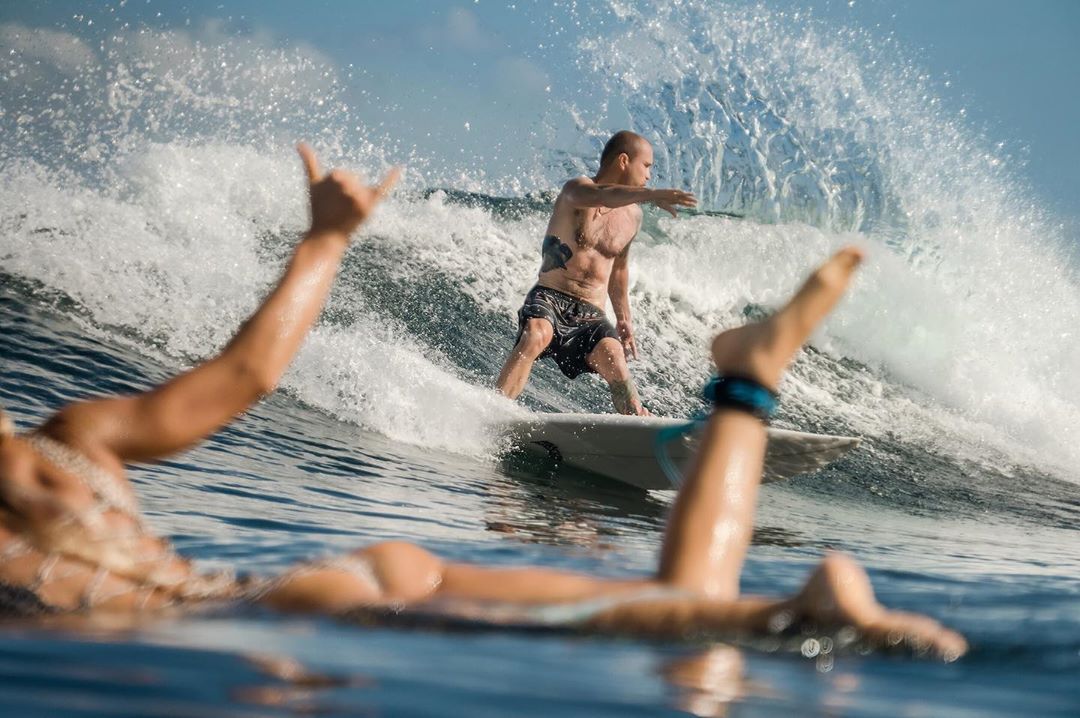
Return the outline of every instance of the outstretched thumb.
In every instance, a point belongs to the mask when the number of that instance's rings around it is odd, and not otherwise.
[[[321,174],[317,158],[313,150],[307,143],[302,142],[297,145],[297,150],[302,160],[309,183],[316,183],[320,178]]]

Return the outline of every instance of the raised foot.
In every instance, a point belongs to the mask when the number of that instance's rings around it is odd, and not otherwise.
[[[856,269],[864,258],[864,251],[850,245],[839,251],[812,273],[788,303],[766,320],[723,332],[716,337],[712,344],[712,356],[719,374],[739,375],[753,379],[775,391],[786,367],[796,352],[844,294]]]

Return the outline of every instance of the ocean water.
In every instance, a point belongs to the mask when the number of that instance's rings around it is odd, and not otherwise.
[[[131,475],[152,525],[201,563],[262,572],[383,539],[414,540],[450,559],[640,576],[655,565],[669,494],[645,494],[507,455],[494,427],[527,411],[608,411],[606,389],[592,378],[567,383],[551,365],[538,366],[522,406],[503,401],[489,389],[514,336],[514,311],[533,280],[553,187],[588,164],[611,126],[631,126],[654,141],[657,184],[689,185],[702,200],[702,212],[673,220],[650,209],[633,251],[631,296],[643,357],[634,367],[644,400],[655,412],[681,417],[696,411],[712,333],[770,311],[816,261],[843,243],[861,241],[871,254],[850,296],[799,358],[784,385],[781,427],[864,436],[863,447],[820,473],[763,488],[744,591],[793,592],[824,550],[845,550],[867,565],[880,598],[890,606],[927,613],[968,634],[973,652],[948,666],[891,656],[544,635],[390,630],[263,614],[169,618],[111,630],[7,624],[0,631],[0,698],[13,715],[261,715],[283,713],[426,715],[723,715],[1075,715],[1080,706],[1080,534],[1080,379],[1076,373],[1080,287],[1073,243],[997,147],[943,109],[932,84],[897,46],[874,44],[859,32],[755,6],[619,1],[574,11],[604,14],[604,35],[564,46],[595,96],[555,99],[537,135],[537,169],[510,178],[445,169],[444,158],[411,156],[404,184],[353,244],[325,313],[276,393],[201,448]],[[125,21],[123,10],[109,22],[60,28],[0,25],[0,402],[25,426],[74,398],[144,388],[220,348],[277,275],[305,221],[301,174],[290,143],[305,136],[331,160],[374,175],[401,156],[386,130],[362,131],[338,70],[309,56],[222,31],[193,35]],[[294,662],[313,677],[289,683],[264,666]]]

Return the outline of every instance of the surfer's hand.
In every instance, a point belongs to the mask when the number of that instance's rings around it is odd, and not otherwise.
[[[365,185],[355,174],[336,168],[323,176],[314,152],[307,143],[300,143],[297,148],[303,162],[309,183],[311,207],[311,233],[339,233],[347,238],[370,214],[396,183],[400,174],[397,168],[392,169],[378,186]]]
[[[675,189],[659,189],[653,191],[652,204],[670,213],[673,217],[677,217],[677,207],[695,207],[697,204],[697,198],[691,193]]]
[[[627,360],[638,358],[636,344],[631,323],[629,320],[622,320],[617,322],[616,326]]]

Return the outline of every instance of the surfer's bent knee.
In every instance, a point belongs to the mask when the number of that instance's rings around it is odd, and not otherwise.
[[[554,334],[553,328],[548,320],[540,318],[532,318],[527,321],[517,343],[517,351],[524,355],[536,357],[549,345],[553,338]]]
[[[610,367],[621,378],[625,378],[621,375],[630,376],[626,366],[625,353],[621,343],[616,338],[606,337],[599,341],[589,353],[589,363],[598,369],[602,366]]]

